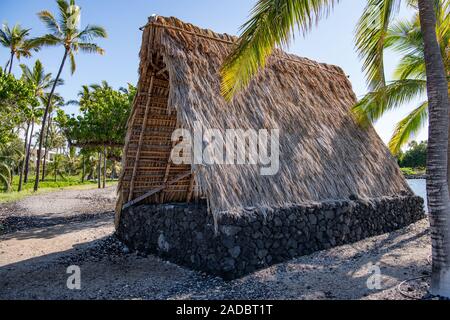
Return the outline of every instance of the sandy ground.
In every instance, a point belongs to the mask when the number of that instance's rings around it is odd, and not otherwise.
[[[73,222],[78,222],[92,219],[107,215],[111,216],[114,209],[115,197],[115,187],[110,187],[106,189],[92,189],[78,190],[72,189],[28,197],[15,203],[7,204],[0,204],[0,234],[9,233],[34,227],[43,227]]]
[[[179,267],[153,256],[142,256],[127,252],[126,248],[113,237],[113,221],[111,212],[114,206],[114,188],[104,190],[65,191],[28,198],[15,204],[0,207],[0,221],[9,221],[8,217],[14,216],[17,221],[25,221],[16,232],[12,226],[8,226],[9,232],[0,237],[0,299],[407,299],[397,291],[397,286],[405,279],[428,275],[430,271],[429,258],[431,246],[428,230],[428,221],[424,220],[399,231],[292,260],[260,271],[241,279],[230,282]],[[66,285],[68,275],[67,268],[72,265],[80,266],[81,273],[81,290],[69,290]],[[422,297],[426,292],[426,282],[417,281],[402,287],[410,296]],[[378,266],[381,273],[381,289],[369,289],[367,284],[373,274],[373,265]],[[85,217],[80,220],[75,218],[80,215]],[[35,217],[39,223],[36,228]]]

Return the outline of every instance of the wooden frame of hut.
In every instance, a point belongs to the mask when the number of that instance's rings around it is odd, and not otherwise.
[[[116,213],[116,226],[119,237],[133,249],[156,253],[172,261],[228,278],[235,278],[271,264],[326,248],[359,240],[363,238],[398,229],[423,217],[423,200],[413,195],[401,173],[395,160],[371,126],[362,129],[349,111],[356,100],[349,81],[340,67],[319,63],[277,50],[247,89],[239,94],[228,104],[220,94],[220,66],[237,41],[235,37],[199,28],[176,19],[153,16],[143,28],[143,35],[138,92],[129,122],[123,158],[123,171],[118,189],[119,197]],[[175,165],[171,160],[171,151],[178,141],[172,141],[172,134],[177,127],[192,131],[199,126],[224,131],[230,128],[251,129],[278,129],[280,133],[280,168],[275,176],[262,176],[256,165]]]

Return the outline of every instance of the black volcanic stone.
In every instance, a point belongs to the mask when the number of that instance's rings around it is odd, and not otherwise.
[[[208,212],[206,203],[190,204],[144,205],[133,207],[123,211],[117,234],[132,252],[138,250],[141,254],[153,253],[173,262],[229,279],[240,277],[268,265],[335,246],[358,241],[366,237],[377,235],[404,227],[425,217],[423,209],[423,199],[414,196],[388,197],[363,201],[356,196],[350,201],[329,201],[316,205],[301,206],[297,205],[281,208],[252,208],[239,215],[225,214],[219,219],[216,234],[213,217]]]

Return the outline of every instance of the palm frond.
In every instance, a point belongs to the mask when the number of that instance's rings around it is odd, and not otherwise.
[[[369,93],[360,100],[352,109],[352,111],[359,123],[364,126],[370,123],[374,123],[383,116],[384,113],[399,107],[426,93],[426,81],[417,79],[406,79],[402,80],[397,80],[390,83],[384,87]]]
[[[65,82],[64,79],[59,78],[56,82],[56,86],[60,86],[64,85]],[[51,88],[55,82],[55,81],[53,78],[49,83],[48,87],[46,88]]]
[[[400,20],[393,23],[391,27],[389,27],[386,37],[385,48],[391,48],[397,52],[401,54],[414,54],[418,55],[423,54],[423,43],[421,30],[420,26],[420,22],[418,16],[414,16],[411,20]]]
[[[358,22],[356,30],[356,48],[359,55],[363,62],[363,70],[365,71],[368,84],[372,91],[385,85],[384,62],[384,52],[385,40],[391,19],[396,15],[400,8],[400,0],[367,0],[367,4],[363,14]]]
[[[339,2],[339,0],[259,0],[252,11],[250,20],[241,27],[242,33],[239,42],[234,50],[224,63],[221,71],[222,81],[222,86],[221,90],[223,95],[227,100],[231,100],[235,93],[248,85],[252,78],[260,69],[264,67],[267,59],[277,45],[282,46],[286,46],[291,39],[296,25],[303,34],[310,30],[314,23],[329,13],[335,3]]]
[[[424,127],[427,122],[428,116],[428,101],[424,101],[420,106],[415,109],[402,120],[398,123],[396,127],[393,135],[388,145],[390,150],[394,155],[398,155],[400,152],[402,147],[406,145],[409,141],[412,138]]]
[[[44,23],[49,31],[53,34],[58,37],[61,37],[63,33],[62,32],[61,28],[52,13],[46,10],[39,12],[38,15],[39,19]]]
[[[31,40],[35,46],[53,46],[64,43],[64,39],[63,39],[51,34],[48,34],[43,36],[35,38]]]
[[[80,105],[80,102],[77,100],[70,100],[66,102],[65,105]]]
[[[71,70],[71,74],[74,74],[76,70],[76,64],[75,57],[73,51],[71,51],[70,50],[69,55]]]
[[[402,57],[394,72],[394,76],[398,79],[407,79],[409,78],[422,79],[422,80],[426,78],[426,74],[425,63],[424,58],[419,56],[414,55],[406,55]]]
[[[5,23],[0,30],[0,43],[5,47],[9,48],[11,44],[11,39],[10,34],[6,31],[8,27]]]
[[[27,65],[23,64],[20,64],[20,67],[22,71],[22,78],[25,79],[30,79],[34,76],[31,75],[33,74],[32,72]]]
[[[78,34],[78,38],[83,42],[90,42],[94,39],[97,38],[107,38],[107,36],[108,36],[106,31],[103,27],[95,25],[88,25],[85,29]]]
[[[66,2],[68,1],[62,0],[56,0],[58,8],[59,18],[59,23],[61,27],[62,33],[67,33],[67,24],[69,16],[69,10],[70,4]]]
[[[92,43],[78,43],[77,45],[80,50],[85,53],[96,53],[102,55],[105,53],[104,49],[103,49],[96,44]]]
[[[7,190],[9,190],[11,186],[11,171],[9,167],[5,163],[1,162],[0,163],[0,182],[4,187]]]

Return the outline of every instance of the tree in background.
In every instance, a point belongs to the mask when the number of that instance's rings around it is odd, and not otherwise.
[[[34,89],[33,85],[20,79],[16,79],[13,75],[9,75],[0,70],[0,145],[9,141],[15,136],[13,129],[22,124],[28,108],[30,105],[34,106],[38,105],[38,102],[34,95]]]
[[[76,71],[75,54],[79,51],[87,53],[94,53],[103,54],[105,51],[96,44],[92,42],[95,38],[106,38],[107,34],[104,28],[99,26],[89,25],[83,30],[79,29],[79,23],[81,16],[80,8],[76,5],[75,0],[65,1],[67,0],[56,0],[59,11],[59,17],[57,20],[52,13],[48,11],[41,11],[38,15],[42,22],[45,23],[50,33],[35,40],[36,45],[57,46],[64,46],[64,55],[55,81],[59,80],[67,58],[70,59],[71,70],[72,74]],[[40,161],[42,153],[42,149],[44,140],[44,134],[41,134],[39,140],[39,147],[37,157],[36,176],[34,190],[37,191],[39,187],[40,175]],[[56,81],[50,92],[49,98],[44,113],[42,124],[41,133],[44,132],[48,114],[56,86]]]
[[[19,166],[20,162],[23,158],[22,147],[22,141],[17,136],[12,139],[6,143],[0,145],[0,185],[2,185],[6,191],[10,191],[12,183],[12,174],[15,168]]]
[[[14,58],[15,56],[19,61],[23,57],[31,57],[31,52],[33,49],[38,52],[39,46],[34,41],[33,39],[29,39],[29,31],[32,29],[24,29],[17,23],[11,30],[7,24],[3,24],[2,28],[0,30],[0,44],[10,50],[10,58],[7,63],[5,67],[5,73],[8,69],[8,74],[11,74]]]
[[[414,100],[422,96],[427,91],[426,80],[426,71],[424,55],[424,44],[418,14],[409,20],[401,20],[389,27],[384,44],[385,50],[392,49],[401,54],[402,56],[395,70],[394,76],[395,80],[377,88],[363,97],[353,109],[359,121],[364,125],[375,122],[388,112]],[[428,100],[421,102],[403,119],[397,124],[393,135],[388,145],[393,154],[397,155],[401,152],[401,148],[423,128],[428,119]],[[450,49],[449,45],[450,35],[450,26],[449,1],[440,0],[440,4],[437,8],[437,22],[436,31],[446,72],[450,76]],[[379,68],[384,68],[381,61]]]
[[[55,94],[52,101],[50,105],[49,114],[49,118],[46,126],[44,147],[45,149],[43,160],[42,175],[42,181],[45,181],[46,173],[46,168],[48,155],[50,150],[56,147],[55,146],[54,140],[49,139],[51,131],[53,118],[55,112],[57,113],[65,105],[64,100],[60,95]],[[48,105],[49,94],[47,94],[43,96],[42,95],[41,100],[43,105]]]
[[[425,141],[418,143],[416,141],[412,141],[409,145],[408,150],[399,154],[399,163],[400,167],[405,168],[426,168],[427,150],[427,142]]]
[[[115,155],[117,149],[122,149],[124,143],[126,132],[126,125],[131,111],[132,103],[136,92],[136,88],[129,84],[127,89],[122,88],[118,90],[114,90],[106,81],[99,85],[84,86],[80,92],[78,101],[70,101],[70,103],[79,105],[80,111],[80,115],[76,116],[69,116],[60,111],[57,118],[58,123],[63,129],[70,145],[82,148],[92,149],[98,151],[98,157],[97,170],[103,166],[103,187],[106,187],[107,166],[107,162],[110,155]]]
[[[54,182],[58,181],[56,180],[59,175],[63,180],[67,180],[64,174],[65,172],[66,158],[63,156],[65,155],[57,154],[53,157],[53,161],[48,165],[48,174],[53,176]]]
[[[29,115],[30,110],[30,106],[35,107],[38,103],[34,95],[34,86],[20,79],[16,79],[12,74],[5,74],[0,68],[0,160],[0,179],[2,184],[9,190],[11,186],[12,173],[14,168],[18,166],[20,161],[23,161],[23,152],[17,151],[17,141],[20,141],[15,130],[22,125]],[[18,154],[21,157],[17,158]]]
[[[25,157],[19,179],[19,184],[18,191],[21,191],[23,183],[27,183],[28,180],[30,161],[31,148],[32,144],[35,125],[38,124],[43,113],[43,109],[38,106],[30,105],[26,113],[26,119],[25,117],[26,125],[24,148]]]
[[[48,93],[48,90],[54,86],[58,86],[63,85],[64,81],[61,79],[53,79],[51,73],[46,73],[40,60],[36,60],[34,67],[31,69],[27,66],[22,64],[20,66],[22,70],[22,79],[34,86],[35,90],[34,92],[35,96],[41,103],[46,102],[45,97]],[[29,167],[31,144],[35,126],[37,119],[43,117],[43,108],[35,109],[37,108],[32,108],[29,113],[30,117],[27,122],[26,139],[27,141],[28,133],[31,126],[31,130],[29,137],[28,147],[25,148],[25,153],[26,155],[23,178],[24,183],[28,182]],[[19,191],[22,191],[22,173],[19,179]]]
[[[129,85],[127,90],[122,89],[116,90],[112,88],[105,82],[101,85],[84,86],[82,91],[80,92],[78,101],[70,101],[69,103],[79,105],[80,111],[80,115],[76,116],[71,116],[60,114],[60,125],[65,129],[67,137],[71,144],[80,147],[123,147],[126,133],[126,126],[131,110],[131,106],[136,90],[135,86]]]

